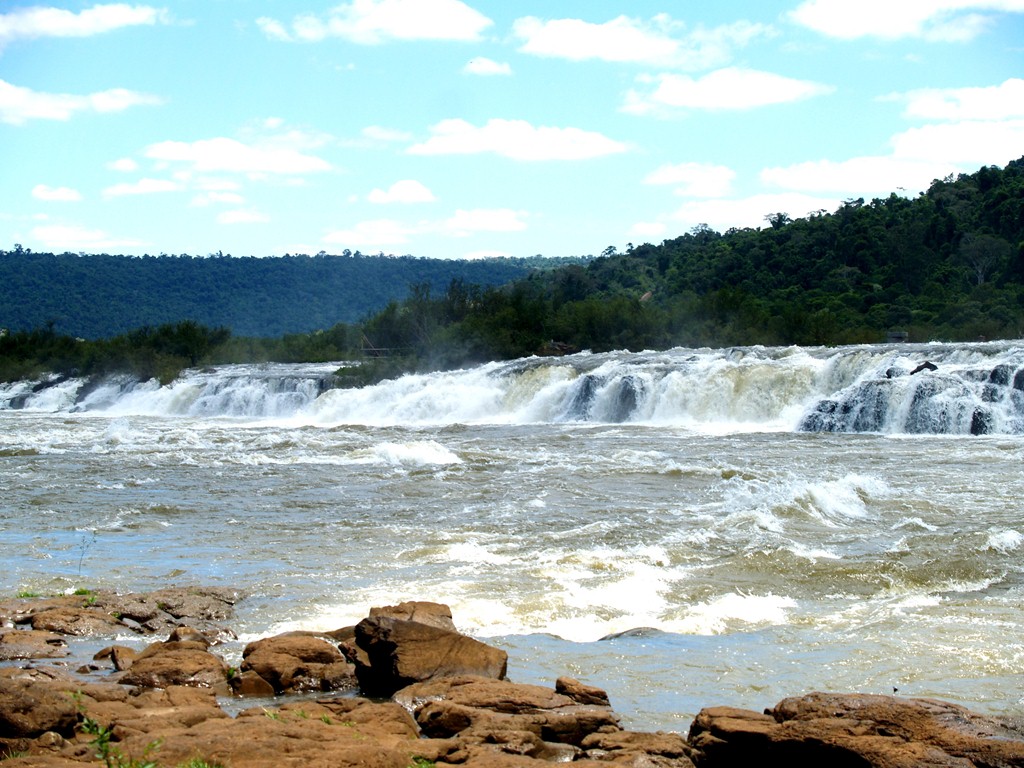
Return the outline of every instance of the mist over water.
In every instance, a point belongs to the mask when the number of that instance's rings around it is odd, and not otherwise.
[[[359,390],[333,389],[333,366],[242,366],[192,372],[167,387],[121,379],[91,385],[71,380],[36,389],[21,384],[0,389],[0,533],[5,551],[0,590],[50,592],[85,586],[141,591],[171,584],[215,584],[247,589],[235,627],[245,640],[286,629],[330,629],[356,622],[373,606],[423,598],[450,604],[459,628],[508,649],[513,679],[547,684],[567,673],[608,689],[617,710],[635,727],[685,729],[700,706],[728,704],[759,709],[808,690],[851,690],[945,697],[983,711],[1021,713],[1024,660],[1021,385],[1024,352],[1014,343],[853,348],[697,350],[522,360],[453,373],[412,376]],[[937,369],[909,373],[927,359]]]

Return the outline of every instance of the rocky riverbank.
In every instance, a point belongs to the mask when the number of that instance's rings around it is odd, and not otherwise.
[[[248,643],[236,668],[216,652],[227,637],[238,592],[195,587],[129,595],[95,592],[52,598],[0,600],[0,756],[9,768],[102,764],[109,768],[168,766],[246,768],[375,766],[401,768],[436,766],[536,766],[544,762],[650,767],[783,765],[798,766],[1024,766],[1024,723],[977,714],[952,703],[892,696],[817,693],[786,699],[764,713],[721,706],[702,709],[687,734],[634,732],[623,728],[603,689],[563,676],[549,688],[506,680],[506,652],[459,633],[447,606],[425,602],[375,608],[358,625],[322,633],[288,633]],[[86,665],[68,664],[75,643],[121,635],[128,631],[154,640],[141,651],[118,643],[101,648]]]

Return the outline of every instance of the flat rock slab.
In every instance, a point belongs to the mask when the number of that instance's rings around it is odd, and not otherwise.
[[[905,768],[925,766],[968,768],[975,766],[1024,766],[1024,727],[1021,723],[974,713],[959,705],[927,699],[907,699],[880,695],[812,693],[806,696],[789,698],[763,713],[727,707],[702,709],[690,729],[689,740],[701,756],[696,762],[703,768],[744,764],[787,764]]]
[[[0,631],[0,661],[54,658],[62,658],[69,654],[67,643],[59,634],[53,632],[38,630],[25,630],[11,629],[4,631]]]

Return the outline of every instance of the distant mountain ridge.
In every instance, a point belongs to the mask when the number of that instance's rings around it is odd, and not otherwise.
[[[327,329],[339,323],[354,323],[407,296],[412,285],[427,284],[440,292],[455,279],[482,286],[499,286],[525,276],[546,260],[539,256],[526,259],[503,258],[469,261],[357,255],[291,255],[269,258],[214,256],[142,256],[57,254],[33,252],[17,246],[12,251],[0,251],[0,326],[15,331],[52,325],[60,333],[92,339],[114,336],[136,328],[192,320],[211,327],[228,327],[235,335],[269,337]]]

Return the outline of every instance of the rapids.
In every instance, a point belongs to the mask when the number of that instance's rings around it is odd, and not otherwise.
[[[633,727],[685,730],[698,708],[719,703],[761,709],[788,695],[819,689],[924,695],[958,701],[978,710],[1024,715],[1024,504],[1021,344],[1001,342],[826,348],[687,350],[525,359],[454,372],[409,376],[361,389],[338,389],[334,365],[236,366],[190,371],[168,386],[126,378],[46,380],[0,387],[0,540],[3,550],[0,591],[49,593],[84,586],[143,591],[171,584],[212,584],[246,589],[235,628],[243,641],[286,629],[331,629],[357,621],[373,606],[412,598],[451,604],[459,628],[508,649],[513,680],[546,683],[565,673],[608,689],[615,707]]]

